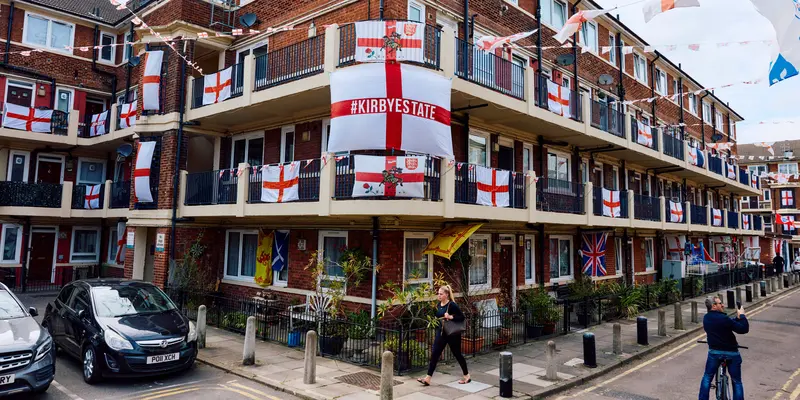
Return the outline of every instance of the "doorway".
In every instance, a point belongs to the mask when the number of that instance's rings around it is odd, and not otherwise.
[[[30,254],[27,278],[27,282],[53,282],[53,272],[57,233],[55,228],[32,228]]]
[[[12,104],[24,107],[33,107],[33,84],[25,82],[9,80],[6,89],[6,102]]]
[[[147,252],[145,260],[143,279],[146,282],[153,282],[154,276],[154,262],[155,258],[156,236],[157,228],[147,228],[147,241],[146,239],[147,246]]]
[[[500,272],[499,286],[501,293],[510,294],[510,304],[502,304],[510,311],[516,309],[516,293],[517,283],[516,262],[515,235],[500,235],[499,239],[500,247],[500,257],[499,274]]]
[[[36,176],[35,183],[40,183],[59,184],[63,183],[64,164],[64,160],[63,156],[49,155],[40,154],[37,158]]]

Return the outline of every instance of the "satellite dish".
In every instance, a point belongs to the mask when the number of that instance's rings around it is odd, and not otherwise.
[[[574,64],[575,59],[574,55],[570,54],[562,54],[557,57],[556,61],[558,65],[563,66],[568,66]]]
[[[609,85],[613,84],[614,80],[612,76],[608,74],[601,74],[598,78],[598,83],[602,85]]]
[[[117,148],[117,152],[120,157],[125,158],[131,155],[133,150],[133,148],[131,144],[127,143],[124,143]]]
[[[716,133],[711,136],[712,141],[717,142],[722,139],[722,135],[717,133]]]
[[[255,13],[247,13],[239,17],[239,21],[241,25],[248,28],[252,26],[256,23],[257,19],[257,17]]]
[[[131,56],[129,59],[128,64],[129,62],[130,66],[135,67],[139,65],[141,61],[141,58],[138,56]]]

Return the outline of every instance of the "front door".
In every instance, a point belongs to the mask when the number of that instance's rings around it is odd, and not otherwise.
[[[37,174],[36,183],[62,184],[62,180],[63,160],[57,157],[47,156],[40,156],[37,162]]]
[[[30,83],[9,81],[7,89],[6,101],[11,104],[27,107],[32,107],[33,103],[32,101],[33,95],[33,87]]]
[[[100,99],[91,99],[87,98],[86,105],[86,115],[90,116],[101,113],[106,110],[105,101]]]
[[[501,293],[505,293],[510,295],[509,299],[511,304],[502,304],[511,312],[514,308],[514,304],[516,295],[514,277],[515,270],[514,269],[513,244],[507,244],[503,243],[501,246],[500,261],[500,287]]]
[[[51,282],[51,278],[54,258],[54,247],[56,244],[56,235],[55,231],[49,232],[40,232],[34,231],[31,235],[31,243],[30,260],[27,278],[28,281]]]
[[[514,164],[514,151],[512,147],[510,147],[499,145],[498,164],[498,168],[504,170],[511,171],[515,171]]]
[[[147,233],[147,252],[145,260],[143,279],[146,282],[153,282],[154,276],[154,262],[156,239],[156,228],[148,228]]]

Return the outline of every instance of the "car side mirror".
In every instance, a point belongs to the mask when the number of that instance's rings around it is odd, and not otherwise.
[[[38,316],[38,312],[36,308],[34,307],[30,307],[28,311],[31,316],[34,317]]]

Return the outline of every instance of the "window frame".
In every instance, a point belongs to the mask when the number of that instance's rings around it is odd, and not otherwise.
[[[771,189],[763,189],[762,192],[762,196],[765,202],[766,201],[771,201]]]
[[[281,127],[281,140],[280,155],[279,159],[281,164],[289,162],[295,161],[296,145],[297,133],[295,125],[289,125]],[[291,160],[287,161],[286,152],[286,145],[287,143],[286,136],[291,133],[292,135],[292,155]],[[262,157],[262,164],[263,162],[263,155]]]
[[[427,19],[425,5],[419,1],[409,0],[407,6],[407,15],[409,21],[413,21],[410,19],[411,9],[415,8],[419,9],[422,21],[414,21],[425,24]]]
[[[568,282],[574,280],[574,276],[575,272],[574,267],[574,244],[572,236],[566,235],[550,235],[548,238],[548,245],[550,240],[555,240],[559,241],[559,250],[560,248],[560,241],[568,241],[570,250],[569,261],[569,272],[567,275],[561,276],[560,271],[560,263],[558,266],[559,275],[558,278],[552,278],[552,270],[553,266],[550,264],[550,283],[557,283]],[[550,249],[550,253],[552,253],[552,249]]]
[[[29,12],[26,9],[25,16],[23,23],[22,43],[28,46],[45,49],[68,54],[72,54],[72,50],[64,48],[53,47],[51,43],[52,33],[52,24],[55,22],[66,25],[71,26],[71,32],[69,40],[69,46],[74,48],[74,40],[75,38],[76,24],[60,20],[40,14]],[[36,43],[30,42],[27,40],[27,36],[29,25],[29,18],[32,17],[47,20],[47,24],[46,41],[44,45]]]
[[[659,66],[654,68],[655,89],[656,93],[663,95],[667,95],[669,90],[667,86],[667,75]],[[661,88],[658,87],[661,86]]]
[[[542,23],[547,26],[553,29],[557,32],[565,25],[567,20],[569,19],[568,10],[566,3],[560,0],[542,0],[544,5],[545,3],[548,5],[549,15],[542,14]],[[553,20],[555,5],[557,2],[563,8],[564,12],[563,14],[564,20],[560,21],[560,25],[555,24]],[[542,7],[542,11],[544,11],[544,7]]]
[[[29,178],[29,172],[31,161],[31,155],[30,151],[17,150],[13,149],[9,151],[8,167],[5,181],[6,180],[9,181],[11,180],[13,157],[15,155],[24,155],[26,160],[24,165],[23,174],[23,178],[22,182],[28,182]]]
[[[31,91],[31,101],[29,107],[34,107],[34,97],[36,97],[36,85],[34,82],[30,82],[23,79],[14,79],[7,77],[5,85],[5,93],[3,99],[4,103],[8,103],[9,87],[16,87],[30,89]]]
[[[633,54],[634,60],[634,78],[642,84],[647,85],[648,80],[647,67],[647,58],[643,56],[638,53],[634,52]],[[637,67],[640,63],[643,64],[639,68],[639,73],[637,73]]]
[[[720,132],[723,132],[724,125],[724,121],[722,113],[718,110],[715,110],[714,115],[715,120],[716,124],[715,129]]]
[[[470,158],[470,149],[471,145],[470,136],[479,137],[485,139],[485,154],[486,154],[483,166],[487,167],[491,166],[491,137],[489,133],[483,131],[471,129],[468,134],[467,153],[467,162],[471,163]],[[479,163],[475,165],[480,165]]]
[[[428,257],[428,277],[419,279],[406,279],[407,257],[408,255],[407,250],[406,241],[409,239],[426,239],[428,244],[432,239],[433,241],[434,234],[430,232],[404,232],[403,245],[403,285],[413,285],[425,283],[433,283],[433,254],[422,255]]]
[[[697,99],[696,95],[692,92],[691,91],[688,95],[688,100],[687,104],[688,110],[692,115],[697,116]]]
[[[100,248],[102,234],[101,227],[91,226],[73,226],[72,231],[70,247],[70,263],[98,263],[100,260],[101,246]],[[95,258],[92,260],[85,259],[75,260],[75,256],[87,256],[91,253],[75,253],[75,240],[77,231],[92,231],[96,232],[96,251],[94,254]]]
[[[778,166],[778,173],[789,174],[795,174],[799,173],[800,169],[797,162],[792,162],[794,163],[779,163]],[[783,172],[781,171],[781,167],[785,167],[786,166],[793,166],[795,171],[791,172]]]
[[[20,264],[21,256],[22,234],[22,226],[15,224],[2,224],[2,229],[0,229],[0,264]],[[17,228],[17,236],[16,245],[15,256],[13,260],[4,260],[2,251],[4,251],[6,243],[6,230],[12,228]]]
[[[133,46],[124,43],[131,43],[134,41],[134,36],[132,32],[129,31],[124,33],[123,38],[124,44],[123,42],[123,54],[122,61],[127,62],[129,61],[133,51]]]
[[[225,245],[223,269],[223,279],[227,280],[252,283],[255,283],[255,270],[254,272],[254,276],[250,277],[241,275],[242,262],[244,243],[244,235],[258,235],[259,233],[258,229],[229,229],[225,231]],[[238,254],[238,262],[237,275],[228,275],[228,254],[230,233],[238,233],[240,236]]]
[[[486,249],[487,249],[486,262],[486,276],[487,282],[482,284],[473,284],[470,282],[469,271],[472,267],[472,265],[468,266],[467,277],[469,290],[489,290],[492,286],[492,255],[493,251],[492,244],[492,235],[487,233],[482,234],[474,234],[469,237],[467,245],[473,240],[486,240],[487,244]],[[473,256],[470,260],[474,260]]]
[[[324,240],[328,237],[345,238],[345,246],[349,246],[349,236],[348,231],[342,230],[320,230],[318,236],[318,250],[324,250]],[[321,286],[322,281],[335,281],[333,280],[346,281],[344,277],[329,275],[323,269],[323,272],[316,283],[317,287],[324,293],[330,290],[329,289]],[[319,253],[323,259],[319,260],[324,263],[325,252]],[[344,292],[346,293],[347,285],[345,281]]]
[[[599,43],[599,27],[597,23],[593,21],[587,21],[582,24],[579,33],[579,44],[589,48],[590,52],[598,55]],[[594,27],[594,39],[591,44],[586,42],[585,33],[589,26]]]
[[[116,244],[118,239],[117,236],[117,227],[112,225],[109,229],[109,237],[107,253],[107,258],[106,262],[109,264],[118,265],[116,262],[116,252],[117,246]],[[115,251],[112,257],[112,249]]]
[[[100,31],[98,42],[99,45],[102,46],[98,51],[97,56],[97,61],[103,63],[112,64],[112,65],[116,64],[116,48],[117,38],[116,34],[109,32],[104,31]],[[106,59],[102,57],[103,48],[107,45],[103,45],[103,36],[110,37],[112,40],[110,45],[111,55],[111,59]]]
[[[704,122],[710,125],[710,123],[711,125],[713,120],[711,115],[712,111],[712,109],[711,104],[705,101],[703,101],[701,106],[702,108],[702,116],[703,122]],[[706,109],[708,109],[708,112],[706,112]]]
[[[533,144],[525,142],[523,144],[522,156],[523,166],[523,173],[527,173],[529,171],[533,171],[534,169]],[[526,158],[528,162],[528,170],[525,169],[525,164]],[[526,149],[528,152],[528,156],[529,157],[525,157],[525,153]]]
[[[644,253],[645,271],[648,272],[655,271],[655,253],[654,240],[652,237],[645,238],[643,243],[644,247]],[[648,268],[648,260],[647,256],[648,248],[649,243],[650,257],[650,265]]]
[[[609,63],[610,63],[615,66],[618,66],[617,61],[617,57],[616,34],[611,32],[609,32],[609,45],[611,48],[609,52]]]
[[[615,270],[615,275],[620,276],[624,276],[624,266],[625,262],[624,258],[624,254],[622,250],[624,246],[622,237],[614,237],[615,253],[615,264],[614,262]]]
[[[273,280],[272,285],[278,287],[288,287],[288,280],[289,274],[288,276],[290,265],[289,254],[287,251],[287,258],[285,264],[285,268],[287,272],[286,280],[280,279],[280,273],[273,270]],[[287,247],[291,242],[291,235],[287,236]],[[283,233],[288,233],[290,234],[291,230],[279,230]]]
[[[523,255],[523,278],[526,285],[536,284],[536,253],[535,249],[536,245],[535,235],[525,235],[523,239],[523,247],[522,251]],[[525,276],[526,272],[525,259],[525,253],[529,251],[530,253],[531,265],[531,277],[530,279]],[[529,242],[530,244],[530,249],[528,250],[526,247]]]
[[[77,185],[92,185],[101,184],[105,183],[106,179],[107,165],[107,160],[98,159],[83,157],[78,157],[78,168],[76,172],[75,180]],[[84,161],[90,163],[98,163],[102,164],[102,178],[101,182],[97,183],[92,182],[88,182],[80,177],[81,172]]]
[[[556,162],[559,157],[566,159],[567,169],[567,182],[573,182],[571,172],[572,174],[571,163],[571,155],[565,152],[550,148],[547,148],[547,169],[546,174],[542,174],[550,179],[549,174],[550,170],[549,165],[549,159],[551,154],[556,156]],[[556,168],[555,172],[556,176],[554,179],[560,180],[558,177],[558,171]]]
[[[247,160],[247,154],[249,153],[250,143],[248,143],[252,140],[262,139],[261,164],[262,166],[264,163],[264,157],[265,135],[264,131],[256,131],[237,135],[232,137],[231,143],[229,163],[230,168],[238,168],[238,164],[233,166],[235,154],[235,145],[237,141],[245,140],[245,163]]]

